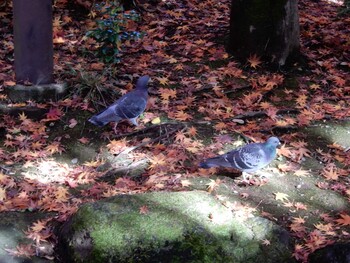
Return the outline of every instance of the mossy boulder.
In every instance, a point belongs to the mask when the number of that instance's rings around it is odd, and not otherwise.
[[[162,192],[133,195],[123,195],[84,205],[60,228],[58,250],[63,262],[184,262],[266,262],[295,262],[291,257],[289,233],[265,218],[256,217],[241,219],[210,194],[200,191],[192,191],[190,192]],[[263,240],[268,240],[272,243],[268,246],[263,244]]]
[[[16,251],[16,247],[20,245],[25,245],[31,243],[26,237],[25,231],[27,231],[29,226],[33,226],[31,225],[38,220],[42,220],[48,217],[52,216],[52,214],[35,212],[14,212],[0,212],[0,263],[44,263],[53,262],[46,259],[37,257],[31,257],[31,259],[24,257],[19,257],[11,255],[11,253],[8,253],[7,249],[11,250]],[[44,243],[46,244],[37,249],[37,256],[52,256],[53,250],[52,246],[48,243]]]

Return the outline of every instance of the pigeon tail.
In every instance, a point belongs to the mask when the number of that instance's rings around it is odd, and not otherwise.
[[[137,82],[136,85],[136,89],[147,89],[147,85],[149,81],[150,77],[147,75],[140,77]]]
[[[88,120],[89,122],[99,127],[101,127],[105,125],[106,124],[102,122],[97,119],[97,116],[94,116],[89,119]]]
[[[231,165],[225,158],[221,156],[216,156],[218,157],[215,157],[207,159],[199,164],[199,167],[202,168],[206,169],[214,167],[231,167]]]
[[[115,113],[114,113],[113,109],[107,108],[107,109],[101,112],[96,115],[92,116],[88,121],[93,124],[100,127],[104,126],[110,122],[118,122],[121,118],[116,117]]]
[[[200,168],[207,169],[211,168],[213,166],[211,166],[206,162],[201,162],[199,165]]]

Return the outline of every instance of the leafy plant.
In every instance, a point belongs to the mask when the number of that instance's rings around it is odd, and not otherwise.
[[[86,36],[93,38],[98,44],[96,55],[102,59],[105,63],[116,63],[120,61],[121,53],[120,53],[123,43],[128,40],[136,40],[142,37],[141,33],[137,31],[133,31],[129,30],[132,21],[139,21],[139,14],[133,10],[126,12],[117,0],[113,2],[104,2],[95,5],[96,12],[101,15],[101,19],[96,21],[97,27],[94,29],[87,32]]]
[[[346,15],[350,14],[350,0],[345,0],[342,6],[339,10],[339,15]]]

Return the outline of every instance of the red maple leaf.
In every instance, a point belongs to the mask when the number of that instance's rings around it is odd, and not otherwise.
[[[350,225],[350,215],[346,214],[340,214],[340,217],[342,218],[335,220],[339,225],[348,226]]]
[[[46,117],[45,121],[48,121],[59,120],[60,118],[63,114],[63,112],[58,108],[51,108],[47,114],[46,113]]]

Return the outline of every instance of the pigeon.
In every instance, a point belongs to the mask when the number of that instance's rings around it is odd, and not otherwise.
[[[139,78],[136,84],[136,88],[129,92],[124,95],[120,98],[114,103],[104,110],[97,114],[91,117],[88,121],[93,124],[100,127],[104,126],[110,122],[115,122],[114,130],[116,133],[116,127],[119,121],[126,119],[136,126],[138,126],[137,119],[139,115],[143,113],[146,107],[147,103],[148,96],[147,85],[150,77],[146,75]]]
[[[221,167],[234,168],[242,171],[244,180],[246,180],[246,173],[250,173],[255,172],[260,169],[268,165],[276,156],[276,147],[281,143],[277,137],[270,137],[266,142],[262,143],[252,143],[233,150],[222,155],[207,159],[200,163],[198,167],[202,168]]]

